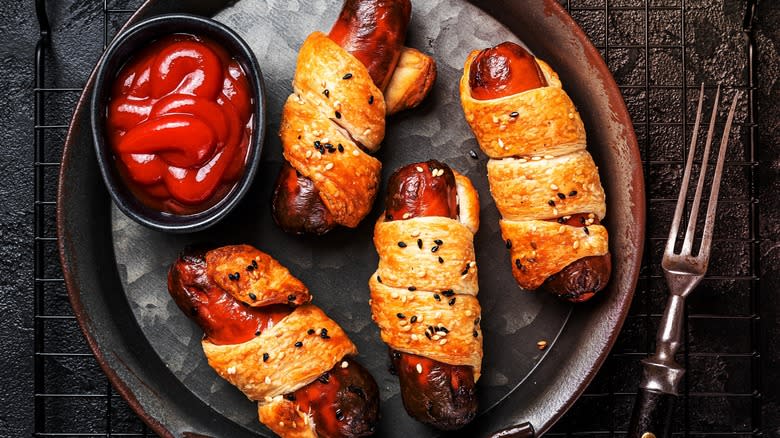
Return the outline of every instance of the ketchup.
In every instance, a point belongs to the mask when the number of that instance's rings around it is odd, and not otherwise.
[[[156,41],[131,59],[122,69],[115,80],[107,110],[108,137],[122,181],[145,206],[164,212],[176,214],[191,214],[203,211],[217,203],[234,187],[244,171],[252,131],[253,97],[246,74],[237,60],[229,55],[223,47],[208,39],[186,34],[174,34]]]

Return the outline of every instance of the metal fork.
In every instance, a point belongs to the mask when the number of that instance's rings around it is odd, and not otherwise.
[[[705,275],[709,261],[719,190],[728,140],[737,103],[741,93],[737,91],[733,99],[722,137],[708,203],[704,228],[699,251],[694,256],[693,243],[715,124],[720,96],[720,85],[717,90],[707,134],[701,168],[682,247],[680,253],[675,253],[679,228],[685,205],[701,120],[704,95],[704,84],[702,84],[698,104],[696,118],[681,187],[662,261],[662,266],[670,294],[656,338],[656,353],[643,361],[644,370],[629,429],[629,437],[642,438],[669,437],[671,420],[680,380],[686,370],[675,361],[675,355],[680,346],[685,300]]]

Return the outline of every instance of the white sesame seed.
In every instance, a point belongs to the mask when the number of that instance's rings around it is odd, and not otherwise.
[[[553,215],[557,216],[559,212],[558,213],[558,209],[554,207],[553,210]]]
[[[558,234],[563,234],[565,232],[566,228],[564,225],[562,225],[559,227]]]
[[[423,168],[419,166],[416,166],[416,170],[419,172],[423,172]]]
[[[394,292],[391,292],[391,296],[393,299],[397,299],[399,295],[398,294],[396,291],[392,291]]]
[[[341,366],[341,368],[347,368],[349,365],[350,364],[346,361],[342,361]]]
[[[311,150],[307,150],[305,155],[307,159],[311,158],[313,153],[312,152]]]
[[[280,421],[279,424],[280,427],[284,427],[285,423],[282,421]]]
[[[499,126],[499,130],[502,131],[506,130],[507,126],[508,125],[502,124]]]
[[[579,246],[579,241],[575,241],[572,246],[573,246],[574,249],[577,249]]]
[[[342,105],[341,106],[341,102],[337,100],[337,101],[334,102],[334,107],[336,110],[340,110]]]
[[[415,275],[419,278],[422,278],[426,276],[427,274],[425,270],[421,270]]]
[[[417,319],[417,321],[421,323],[423,320],[423,315],[419,315]]]
[[[410,337],[412,341],[417,341],[418,339],[418,335],[416,334],[410,334],[412,335]]]
[[[363,136],[367,136],[371,133],[371,129],[369,128],[368,128],[363,132]]]
[[[434,335],[430,338],[434,341],[438,341],[441,338],[440,335]]]
[[[503,141],[500,137],[497,142],[499,146],[499,147],[504,148],[504,146],[505,146]]]
[[[520,163],[526,163],[527,161],[527,159],[523,158],[519,158],[518,161]]]
[[[499,123],[499,118],[497,116],[493,115],[492,118],[493,123]]]
[[[285,356],[285,352],[283,351],[282,351],[277,355],[277,359],[280,360]]]
[[[531,157],[532,162],[533,161],[537,161],[541,160],[541,157],[539,156],[533,156],[535,157]]]
[[[574,117],[574,113],[569,112],[571,113],[568,114],[568,118],[571,119],[575,118]]]
[[[266,376],[264,381],[266,382],[264,383],[270,385],[272,381],[270,377],[271,376]]]
[[[408,324],[406,320],[399,320],[399,326],[406,326]]]
[[[470,310],[466,310],[465,313],[467,317],[468,317],[472,316],[473,312]]]
[[[234,375],[236,372],[236,368],[233,366],[230,367],[226,369],[228,375]]]
[[[322,154],[320,152],[316,152],[314,155],[316,159],[320,159],[322,158]]]
[[[551,184],[550,187],[551,190],[557,191],[560,188],[555,184]]]
[[[323,138],[319,141],[323,144],[329,143],[329,138],[327,137]]]
[[[410,213],[408,212],[404,213],[404,214],[402,218],[404,219],[408,219],[410,217]]]
[[[264,399],[266,402],[272,402],[273,400],[274,399],[270,396],[265,396]]]
[[[410,331],[412,327],[411,325],[408,325],[403,327],[399,330],[404,331]]]
[[[419,375],[420,374],[422,373],[422,368],[421,364],[418,363],[416,366],[416,369]]]
[[[440,345],[445,345],[447,343],[447,339],[441,339],[439,342]]]
[[[401,298],[402,303],[406,303],[407,301],[407,296],[405,293]]]
[[[354,156],[358,156],[360,153],[361,152],[357,149],[355,149],[352,151],[352,155]]]
[[[544,158],[547,159],[552,159],[555,158],[551,155],[544,155]]]
[[[326,164],[325,169],[326,170],[330,170],[334,167],[334,163],[332,162],[330,162]]]

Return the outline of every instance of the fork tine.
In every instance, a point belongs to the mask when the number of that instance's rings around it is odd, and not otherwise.
[[[720,96],[720,83],[717,88],[716,96],[714,102],[708,131],[706,139],[702,162],[699,176],[688,222],[683,245],[681,250],[681,254],[689,256],[692,252],[692,245],[696,227],[701,199],[708,163],[718,109]]]
[[[670,229],[670,231],[665,250],[665,254],[670,255],[674,254],[674,248],[684,207],[693,163],[700,125],[702,113],[704,93],[704,83],[701,83],[700,92],[697,109],[696,117],[690,146],[680,190],[675,211]]]
[[[733,99],[724,130],[719,148],[718,159],[709,198],[702,241],[697,257],[707,260],[709,256],[713,234],[716,210],[718,201],[719,191],[726,152],[728,147],[728,142],[736,107],[739,99],[741,96],[741,92],[737,91]]]

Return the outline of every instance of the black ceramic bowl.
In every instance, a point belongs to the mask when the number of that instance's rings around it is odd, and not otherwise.
[[[168,232],[192,232],[204,229],[216,223],[232,210],[249,189],[259,164],[265,132],[265,93],[261,70],[251,49],[234,31],[220,23],[206,17],[184,14],[168,14],[156,16],[138,23],[115,37],[107,49],[98,66],[91,102],[91,126],[100,170],[112,199],[122,212],[140,224],[156,230]],[[115,78],[128,59],[155,40],[174,33],[190,34],[207,38],[220,45],[240,63],[246,74],[253,96],[253,126],[244,173],[232,189],[220,200],[203,211],[185,215],[180,215],[158,211],[143,204],[134,196],[122,179],[116,166],[113,152],[106,139],[106,108]]]

